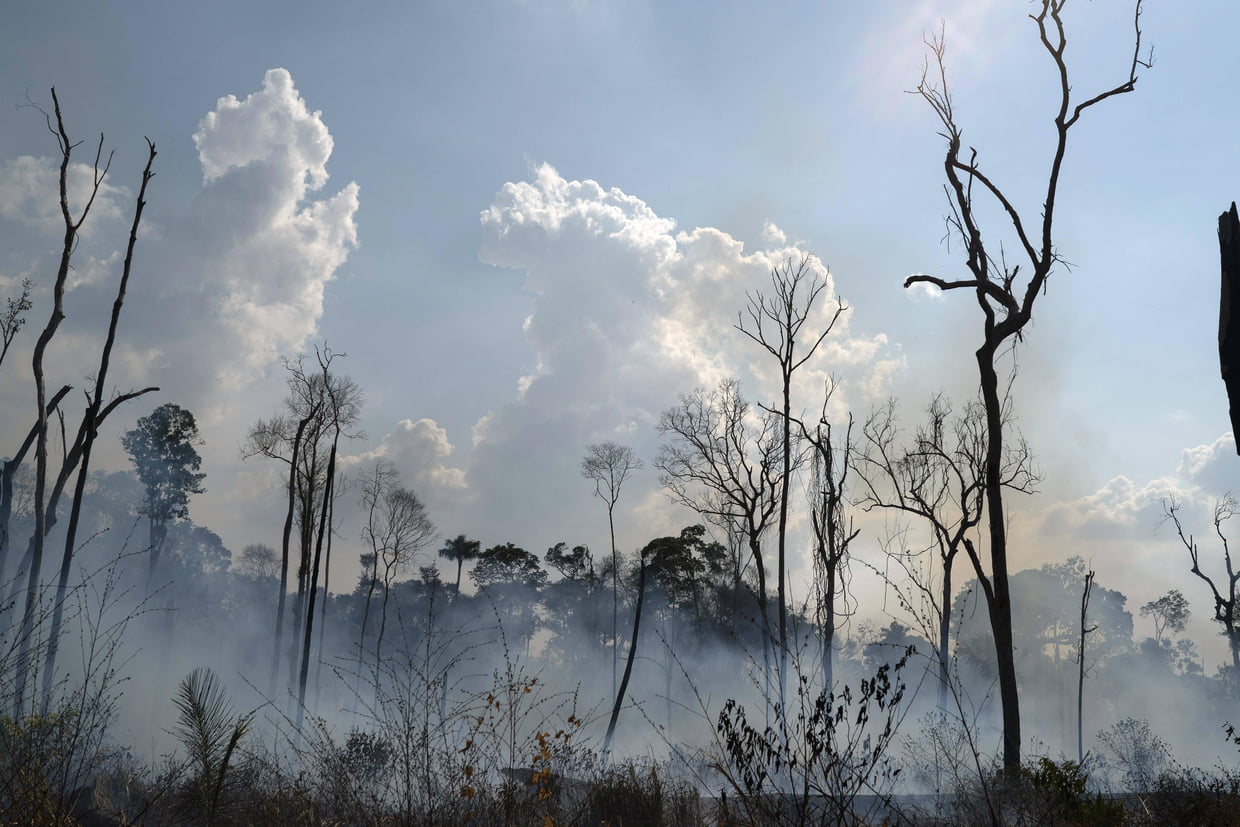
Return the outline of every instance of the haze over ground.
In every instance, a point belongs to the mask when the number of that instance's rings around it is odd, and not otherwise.
[[[941,140],[925,103],[911,95],[926,52],[921,39],[945,20],[949,68],[966,139],[1032,214],[1039,209],[1054,80],[1021,4],[967,2],[747,5],[576,2],[394,3],[357,11],[326,4],[169,6],[17,3],[0,37],[0,295],[29,275],[42,285],[31,319],[47,316],[46,278],[58,243],[50,137],[26,98],[45,105],[56,84],[72,134],[89,142],[100,129],[118,158],[79,256],[65,329],[52,354],[63,380],[84,383],[79,352],[92,352],[103,328],[146,135],[160,148],[113,380],[118,389],[152,384],[200,417],[207,493],[193,499],[190,513],[236,550],[256,541],[279,545],[279,469],[237,457],[247,426],[277,409],[284,386],[280,358],[324,341],[349,355],[340,367],[365,390],[364,439],[347,446],[353,461],[391,457],[447,537],[465,531],[488,545],[511,541],[537,552],[561,540],[606,548],[606,514],[576,470],[585,443],[612,438],[653,457],[657,414],[680,394],[736,373],[753,399],[771,398],[769,367],[729,326],[747,291],[764,285],[770,265],[804,250],[826,262],[851,315],[816,367],[845,380],[836,403],[860,416],[892,394],[910,419],[939,388],[962,400],[973,388],[977,314],[969,301],[902,289],[910,272],[959,273],[960,250],[942,243]],[[1016,569],[1081,554],[1136,606],[1176,587],[1198,608],[1194,632],[1211,668],[1221,657],[1202,592],[1173,536],[1157,528],[1164,496],[1178,495],[1196,532],[1206,534],[1211,501],[1235,486],[1237,465],[1216,358],[1218,272],[1215,218],[1240,193],[1230,84],[1240,60],[1225,39],[1240,10],[1222,2],[1149,7],[1141,22],[1157,58],[1133,94],[1095,111],[1074,135],[1060,200],[1058,244],[1074,271],[1057,273],[1019,352],[1018,416],[1045,473],[1042,491],[1014,516]],[[1077,88],[1109,86],[1124,69],[1130,35],[1104,3],[1074,6],[1070,59]],[[649,469],[623,497],[616,520],[624,550],[695,520],[667,503]],[[28,334],[0,377],[0,439],[10,445],[29,420]],[[118,441],[104,436],[95,467],[126,468]],[[334,582],[355,583],[356,557],[343,542]],[[154,404],[132,407],[108,427],[116,437]],[[878,557],[875,532],[856,551]],[[883,617],[875,585],[865,608]]]

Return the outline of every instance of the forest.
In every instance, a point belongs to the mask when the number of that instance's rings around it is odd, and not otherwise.
[[[1154,584],[1158,596],[1143,603],[1108,585],[1127,563],[1063,550],[1057,561],[1034,564],[1013,527],[1013,509],[1055,485],[1021,426],[1034,414],[1019,367],[1049,286],[1072,291],[1057,215],[1075,135],[1098,111],[1139,101],[1138,80],[1156,66],[1135,0],[1116,24],[1129,37],[1115,83],[1094,88],[1072,82],[1066,0],[1036,0],[1026,21],[1056,89],[1037,209],[1023,209],[969,141],[950,93],[946,35],[927,35],[925,68],[913,91],[937,124],[953,275],[908,274],[904,291],[928,291],[967,308],[969,395],[882,399],[858,407],[846,372],[832,369],[851,311],[819,257],[793,248],[740,290],[745,300],[706,324],[746,352],[764,383],[729,375],[658,401],[656,451],[643,456],[620,432],[575,444],[571,483],[592,503],[590,537],[548,535],[543,548],[481,537],[478,527],[445,523],[403,468],[379,451],[358,451],[368,395],[345,348],[320,340],[280,354],[267,391],[278,403],[234,437],[241,463],[268,486],[264,541],[231,547],[195,514],[195,500],[219,483],[205,457],[198,413],[154,386],[116,389],[135,357],[123,347],[146,236],[160,237],[154,141],[132,190],[122,251],[107,261],[107,324],[75,328],[73,292],[101,264],[78,249],[116,193],[107,144],[76,126],[63,86],[22,104],[47,129],[57,164],[58,203],[41,207],[57,225],[56,270],[2,282],[0,373],[7,421],[0,440],[0,822],[5,824],[762,825],[805,824],[1240,824],[1240,607],[1228,536],[1240,504],[1228,493],[1202,517],[1170,493],[1159,502],[1165,556],[1193,580],[1194,591]],[[661,502],[678,507],[676,529],[630,505],[639,476],[657,477]],[[1194,638],[1192,618],[1206,619],[1223,642]]]

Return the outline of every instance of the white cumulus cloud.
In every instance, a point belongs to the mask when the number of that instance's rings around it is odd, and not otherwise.
[[[424,418],[416,421],[409,419],[401,420],[392,431],[384,435],[377,447],[361,454],[341,458],[342,466],[362,474],[377,461],[390,461],[401,475],[402,484],[415,492],[430,507],[432,518],[438,521],[458,515],[461,507],[470,500],[464,470],[447,464],[455,450],[445,430],[433,420]]]
[[[675,220],[659,215],[640,198],[590,180],[568,180],[546,163],[533,170],[530,180],[506,183],[482,216],[482,261],[523,272],[525,289],[535,294],[535,309],[523,326],[537,368],[515,383],[512,401],[477,422],[467,479],[479,498],[479,509],[520,536],[538,536],[548,544],[564,537],[540,536],[552,524],[580,522],[589,492],[577,473],[582,451],[587,443],[612,438],[632,445],[649,463],[657,449],[655,425],[661,411],[676,404],[677,396],[729,376],[741,377],[746,395],[754,401],[773,401],[779,385],[774,361],[734,328],[749,293],[769,289],[771,269],[806,255],[771,223],[764,229],[762,248],[749,251],[741,241],[716,228],[678,229]],[[853,381],[843,393],[855,399],[880,387],[893,368],[885,336],[852,335],[847,311],[817,357],[802,369],[797,393],[802,405],[817,410],[825,377],[835,373]],[[815,257],[808,264],[825,284],[821,303],[806,329],[822,329],[835,309],[836,281]],[[634,503],[655,483],[655,472],[647,469],[635,484]]]
[[[59,201],[59,160],[46,157],[20,156],[0,164],[0,217],[21,222],[47,233],[63,233],[64,224]],[[108,177],[100,182],[87,220],[81,227],[82,236],[90,237],[103,222],[122,217],[122,203],[130,197],[126,187],[114,185]],[[80,218],[81,211],[88,201],[94,186],[95,171],[92,165],[73,161],[67,170],[66,191],[71,214],[75,221]],[[101,159],[101,166],[107,159]]]

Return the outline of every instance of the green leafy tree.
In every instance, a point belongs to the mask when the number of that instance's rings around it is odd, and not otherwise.
[[[540,588],[546,582],[547,574],[541,567],[537,556],[509,542],[505,544],[493,546],[481,554],[471,576],[479,588],[489,588],[518,586],[530,589]]]
[[[1178,589],[1173,589],[1158,599],[1144,604],[1140,610],[1140,617],[1153,617],[1155,629],[1155,639],[1158,645],[1162,645],[1164,635],[1177,634],[1182,633],[1191,614],[1187,600]]]
[[[133,462],[137,475],[145,488],[145,499],[139,510],[140,515],[149,518],[150,575],[154,573],[170,522],[187,517],[189,496],[205,491],[201,484],[206,475],[199,471],[201,460],[195,446],[202,444],[193,414],[173,403],[166,403],[138,421],[136,427],[122,435],[122,444]]]
[[[212,670],[200,667],[195,669],[180,682],[173,701],[178,711],[178,719],[173,733],[186,749],[188,761],[186,782],[182,789],[182,805],[190,823],[217,824],[224,814],[234,780],[230,767],[239,742],[249,732],[254,714],[235,715],[233,706],[217,676]]]
[[[599,652],[606,653],[612,642],[608,617],[610,612],[603,595],[606,578],[596,569],[592,553],[586,545],[577,545],[571,548],[563,541],[548,549],[542,558],[549,568],[559,573],[559,581],[547,583],[542,592],[542,601],[545,611],[542,621],[552,635],[545,653],[557,653],[565,670],[596,669]]]
[[[594,570],[593,559],[588,547],[584,545],[578,545],[569,550],[566,543],[561,542],[550,548],[544,556],[545,561],[559,572],[564,580],[573,582],[594,580]]]
[[[480,541],[466,539],[465,535],[461,534],[446,543],[438,552],[440,557],[457,562],[457,573],[455,590],[459,595],[462,570],[464,562],[477,559],[481,552]]]
[[[537,616],[535,610],[539,590],[546,584],[547,572],[541,568],[538,556],[510,543],[491,547],[482,553],[470,575],[480,590],[490,597],[497,609],[527,648],[534,633]]]

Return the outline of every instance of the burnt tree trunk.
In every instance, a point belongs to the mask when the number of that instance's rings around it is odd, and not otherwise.
[[[1221,285],[1219,331],[1219,355],[1222,378],[1228,395],[1230,420],[1234,434],[1240,435],[1240,218],[1234,201],[1230,209],[1219,216],[1218,225],[1221,265]],[[1240,454],[1240,441],[1236,451]]]
[[[10,538],[10,529],[15,477],[38,433],[39,425],[37,421],[28,433],[19,450],[12,458],[3,461],[0,471],[0,583],[5,583],[5,572],[8,551],[11,545]],[[65,384],[47,403],[47,417],[55,410],[65,395],[71,390],[71,386]]]
[[[296,731],[300,739],[305,704],[314,620],[314,613],[317,591],[317,587],[325,533],[329,530],[327,519],[334,480],[337,445],[339,429],[333,442],[327,470],[316,544],[307,595],[308,603],[306,610],[298,682],[298,703],[296,711]],[[323,598],[327,600],[326,590]]]
[[[151,169],[157,153],[153,142],[148,139],[148,156],[136,202],[121,276],[113,306],[108,330],[100,359],[100,366],[95,378],[95,388],[83,422],[84,438],[68,525],[55,599],[52,623],[45,657],[41,714],[46,715],[53,689],[57,654],[69,577],[75,550],[77,533],[94,442],[97,437],[110,359],[128,286],[139,229],[145,205],[146,189],[153,175]]]
[[[291,532],[294,517],[298,458],[304,433],[306,428],[317,411],[317,408],[299,421],[291,451],[288,491],[288,506],[282,534],[282,550],[280,584],[277,606],[273,652],[269,685],[269,695],[274,696],[277,680],[286,602]]]
[[[618,692],[615,698],[602,749],[602,758],[605,766],[608,759],[610,749],[624,697],[626,695],[637,651],[644,598],[646,570],[646,560],[644,552],[640,559],[637,601],[635,611],[633,634],[625,668]]]

